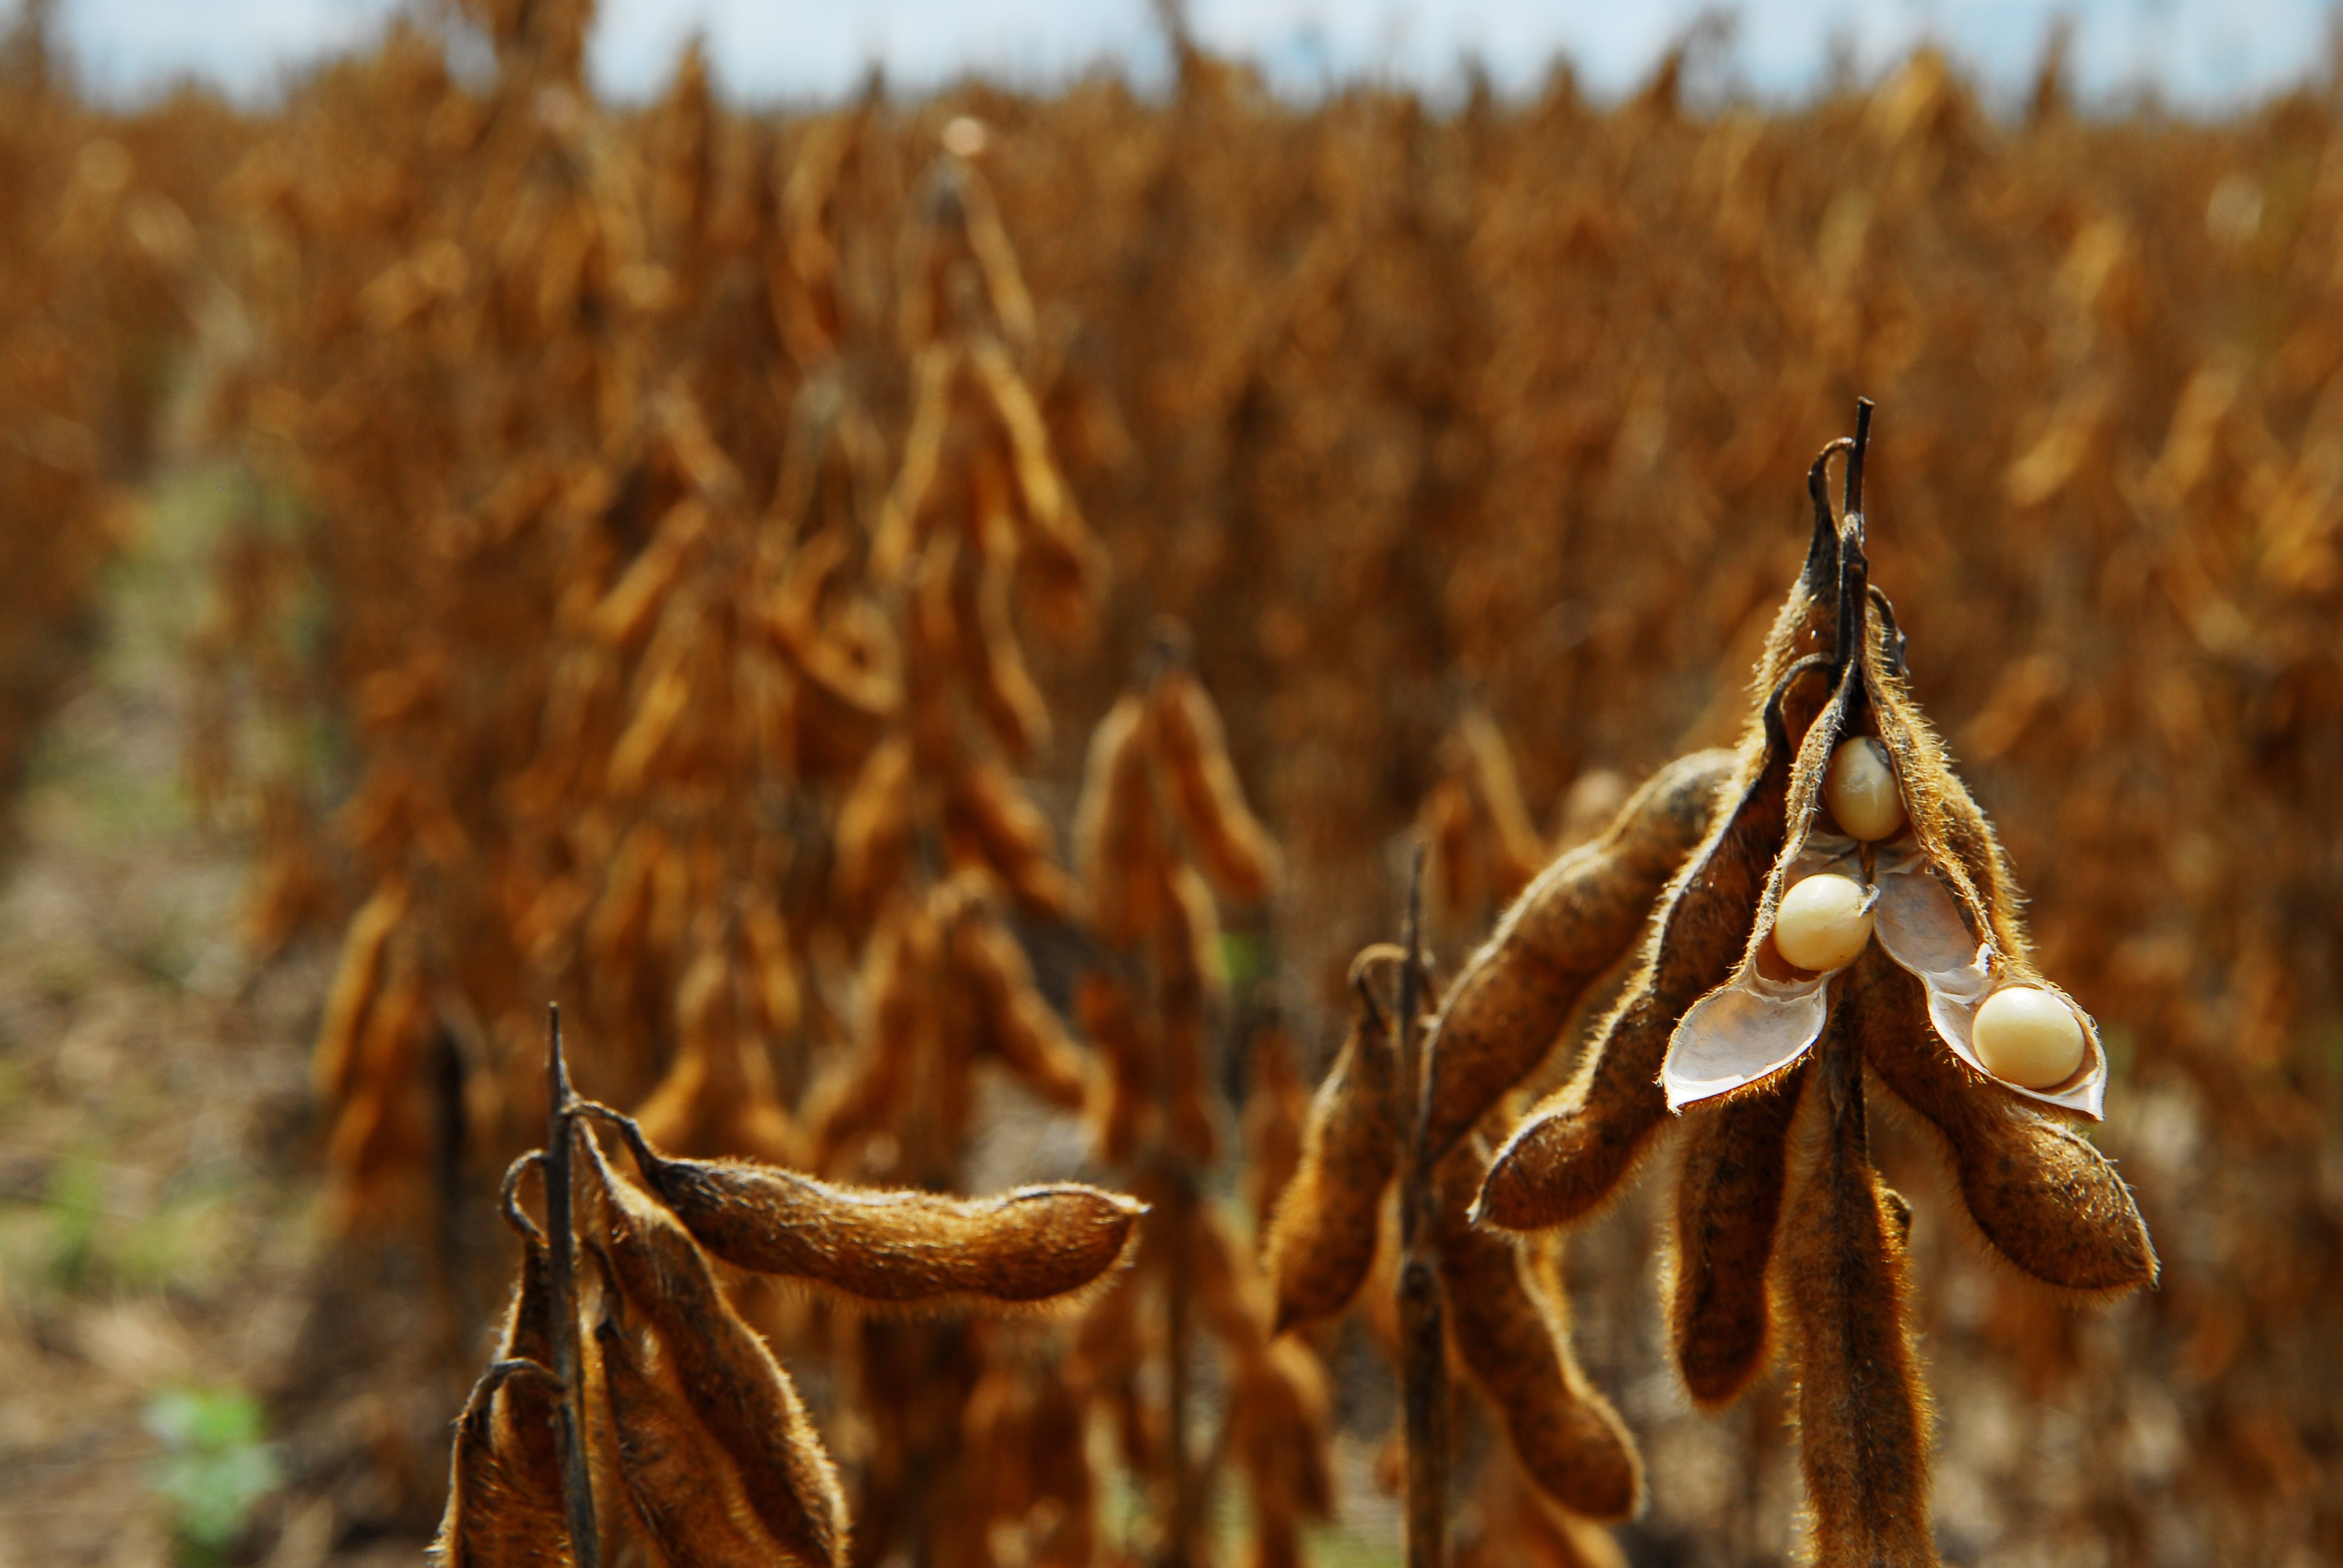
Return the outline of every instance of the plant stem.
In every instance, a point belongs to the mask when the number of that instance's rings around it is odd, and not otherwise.
[[[577,1247],[572,1215],[571,1165],[578,1101],[569,1081],[563,1055],[558,1006],[549,1005],[548,1086],[548,1131],[544,1171],[548,1245],[548,1289],[555,1373],[564,1391],[556,1415],[556,1452],[561,1473],[564,1509],[577,1568],[599,1568],[598,1524],[583,1441],[583,1391],[575,1281]]]
[[[1408,1568],[1443,1568],[1445,1563],[1449,1404],[1443,1304],[1439,1279],[1433,1175],[1426,1138],[1431,1111],[1431,1047],[1419,1025],[1425,988],[1421,924],[1424,848],[1419,843],[1413,858],[1403,940],[1406,954],[1401,973],[1396,1039],[1401,1082],[1413,1097],[1402,1164],[1402,1261],[1397,1305],[1400,1317],[1406,1449],[1406,1528]]]
[[[1167,1358],[1167,1446],[1169,1450],[1171,1504],[1162,1559],[1168,1568],[1188,1568],[1193,1559],[1193,1530],[1199,1511],[1196,1470],[1191,1452],[1190,1417],[1193,1378],[1190,1289],[1192,1264],[1186,1255],[1193,1238],[1194,1184],[1183,1163],[1174,1156],[1166,1160],[1164,1191],[1172,1197],[1170,1224],[1180,1255],[1167,1282],[1166,1316]]]

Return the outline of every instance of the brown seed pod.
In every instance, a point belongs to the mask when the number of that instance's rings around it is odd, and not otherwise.
[[[804,1003],[797,962],[790,950],[788,932],[778,911],[761,892],[751,890],[743,898],[740,910],[740,929],[753,972],[749,990],[766,1036],[776,1041],[786,1040],[799,1029]]]
[[[1271,895],[1281,874],[1281,861],[1274,843],[1250,809],[1227,752],[1224,731],[1216,709],[1191,670],[1177,667],[1163,671],[1154,685],[1151,705],[1172,804],[1203,869],[1222,893],[1240,903],[1257,904]]]
[[[1465,714],[1453,737],[1462,752],[1462,774],[1478,815],[1488,826],[1490,894],[1500,902],[1512,900],[1531,879],[1547,855],[1524,802],[1516,769],[1503,736],[1488,714],[1476,708]]]
[[[648,546],[637,556],[608,594],[596,605],[587,627],[593,638],[613,648],[631,648],[642,641],[689,560],[694,545],[705,531],[710,518],[707,508],[697,499],[688,498],[678,502],[659,521]]]
[[[1051,631],[1063,641],[1080,636],[1106,570],[1104,552],[1083,521],[1051,455],[1047,428],[1031,390],[996,338],[972,334],[970,361],[999,415],[1025,519],[1024,548],[1040,575],[1034,604]]]
[[[418,1192],[422,1152],[429,1146],[428,1114],[418,1065],[437,1020],[412,955],[395,955],[380,992],[367,1010],[327,1150],[327,1163],[331,1175],[331,1217],[337,1231],[348,1231],[390,1222],[410,1206]]]
[[[1570,1350],[1565,1302],[1556,1272],[1504,1235],[1470,1223],[1466,1216],[1481,1184],[1486,1150],[1475,1141],[1453,1149],[1436,1171],[1440,1205],[1439,1252],[1452,1348],[1502,1415],[1515,1457],[1539,1487],[1571,1513],[1594,1520],[1623,1520],[1636,1512],[1641,1501],[1642,1464],[1617,1413],[1586,1382]]]
[[[1605,1203],[1639,1161],[1668,1113],[1657,1078],[1677,1021],[1691,1004],[1726,979],[1747,940],[1756,902],[1780,841],[1789,770],[1787,750],[1761,740],[1744,750],[1733,780],[1720,794],[1737,804],[1716,819],[1704,842],[1670,884],[1650,938],[1641,970],[1595,1035],[1570,1085],[1541,1103],[1509,1140],[1492,1166],[1480,1202],[1480,1215],[1507,1229],[1530,1230],[1575,1222]]]
[[[1183,1154],[1201,1162],[1210,1162],[1220,1138],[1217,1101],[1208,1078],[1212,1005],[1220,989],[1218,920],[1210,891],[1200,874],[1182,861],[1157,867],[1163,887],[1153,901],[1165,918],[1154,933],[1155,982],[1161,1060],[1159,1101],[1172,1141]]]
[[[722,1446],[696,1416],[659,1340],[646,1333],[640,1345],[612,1317],[606,1317],[594,1330],[612,1448],[601,1469],[615,1472],[646,1534],[670,1563],[748,1564],[779,1563],[818,1568],[829,1562],[774,1537],[751,1504]]]
[[[1627,1568],[1628,1559],[1610,1533],[1600,1525],[1575,1517],[1560,1508],[1527,1477],[1510,1452],[1500,1447],[1483,1462],[1474,1511],[1481,1528],[1457,1553],[1456,1568]]]
[[[888,892],[900,884],[909,866],[912,842],[913,755],[909,738],[894,734],[870,750],[840,811],[837,831],[836,888],[840,904],[857,920],[871,919]]]
[[[1427,791],[1418,811],[1418,829],[1426,844],[1431,879],[1439,909],[1453,916],[1471,915],[1478,907],[1479,890],[1483,887],[1475,819],[1469,789],[1461,779],[1443,773]]]
[[[1255,1526],[1251,1562],[1265,1568],[1301,1563],[1299,1523],[1326,1518],[1332,1507],[1333,1487],[1328,1460],[1332,1400],[1327,1372],[1305,1344],[1292,1338],[1279,1338],[1237,1357],[1230,1392],[1229,1443],[1237,1466],[1245,1477]]]
[[[2116,1294],[2155,1282],[2159,1270],[2152,1242],[2126,1184],[2106,1157],[2078,1134],[1959,1062],[1929,1029],[1921,982],[1874,945],[1847,976],[1865,1054],[1884,1084],[1940,1135],[1966,1208],[1989,1243],[2021,1271],[2054,1287],[2091,1294]]]
[[[1767,1280],[1787,1178],[1789,1132],[1805,1082],[1803,1062],[1782,1080],[1686,1112],[1681,1162],[1675,1191],[1674,1246],[1667,1289],[1671,1335],[1679,1371],[1695,1404],[1713,1409],[1733,1402],[1769,1363],[1773,1348]]]
[[[1929,1516],[1926,1395],[1920,1385],[1906,1319],[1906,1267],[1896,1203],[1867,1162],[1859,1060],[1851,1009],[1840,1009],[1828,1024],[1800,1124],[1801,1166],[1784,1225],[1779,1287],[1798,1379],[1796,1403],[1801,1462],[1819,1563],[1933,1568],[1937,1560]]]
[[[392,877],[378,887],[352,920],[327,996],[312,1059],[312,1082],[321,1101],[337,1106],[348,1093],[362,1027],[382,985],[387,948],[406,912],[409,897],[405,879]]]
[[[912,410],[901,464],[882,507],[870,550],[870,574],[878,584],[893,585],[906,570],[919,544],[919,528],[927,508],[928,497],[940,468],[953,405],[952,389],[962,359],[960,346],[950,340],[925,343],[914,356],[912,369]]]
[[[1402,962],[1403,951],[1389,943],[1363,949],[1351,966],[1355,999],[1351,1030],[1312,1102],[1299,1171],[1279,1201],[1268,1234],[1264,1261],[1276,1297],[1274,1332],[1332,1316],[1350,1304],[1373,1268],[1383,1199],[1396,1169],[1402,1132],[1388,1018],[1371,992],[1371,970]]]
[[[458,1420],[452,1454],[448,1501],[429,1559],[443,1568],[551,1568],[572,1562],[552,1431],[559,1384],[548,1369],[552,1362],[545,1251],[534,1239],[525,1238],[522,1276],[508,1312],[497,1358],[476,1384]]]
[[[1016,636],[1011,611],[1011,591],[1015,584],[1018,550],[1014,522],[1000,486],[985,482],[998,472],[990,466],[979,466],[971,477],[976,509],[977,559],[972,569],[964,569],[956,580],[958,615],[969,659],[967,668],[978,713],[999,744],[1012,757],[1022,758],[1047,745],[1052,729],[1047,703],[1028,668]]]
[[[941,1019],[930,1003],[940,980],[941,935],[925,907],[900,900],[891,905],[872,934],[863,968],[863,1027],[856,1052],[835,1075],[818,1086],[812,1111],[817,1168],[830,1169],[853,1139],[890,1126],[910,1097],[917,1063],[927,1056]]]
[[[945,802],[943,828],[947,855],[955,869],[985,869],[999,879],[1018,908],[1033,917],[1058,921],[1071,920],[1081,905],[1078,890],[1059,861],[1056,835],[1050,822],[1008,770],[989,757],[969,759],[954,776]]]
[[[1042,1099],[1070,1110],[1081,1109],[1089,1096],[1090,1076],[1084,1056],[1036,987],[1024,950],[1011,935],[980,908],[970,908],[952,922],[948,950],[952,966],[976,1000],[980,1042]]]
[[[641,820],[627,832],[603,875],[601,892],[588,920],[583,942],[595,971],[628,971],[636,966],[652,920],[659,868],[672,858],[672,844],[665,831],[649,820]]]
[[[667,1074],[636,1114],[652,1141],[689,1152],[739,1151],[774,1162],[789,1161],[796,1154],[796,1129],[778,1099],[761,1042],[743,1038],[731,956],[723,944],[709,941],[696,956],[678,989],[678,1052]]]
[[[831,726],[861,735],[896,718],[904,700],[900,648],[866,601],[852,601],[826,624],[821,614],[833,578],[852,557],[857,546],[846,529],[831,527],[801,544],[766,609],[764,627],[769,645],[785,657]],[[849,749],[854,756],[868,749],[868,739]]]
[[[558,1401],[558,1384],[548,1376],[514,1382],[497,1398],[493,1413],[494,1442],[499,1452],[517,1458],[531,1486],[557,1494],[559,1489],[558,1460],[553,1433],[553,1411]],[[525,1237],[522,1271],[499,1341],[498,1362],[527,1362],[549,1370],[554,1361],[548,1253],[542,1242],[533,1235]]]
[[[790,1562],[831,1568],[844,1556],[846,1515],[835,1470],[786,1372],[726,1299],[693,1236],[670,1214],[608,1167],[591,1138],[583,1140],[598,1239],[628,1316],[655,1335],[680,1400],[714,1450],[730,1461],[757,1525]]]
[[[1125,1261],[1144,1207],[1130,1199],[1078,1184],[1029,1187],[990,1199],[960,1199],[930,1192],[861,1190],[830,1184],[788,1170],[735,1161],[704,1161],[664,1159],[651,1149],[631,1120],[604,1112],[624,1135],[647,1183],[703,1247],[738,1268],[803,1281],[871,1306],[910,1310],[973,1303],[990,1307],[1071,1308]]]
[[[962,1451],[969,1458],[968,1493],[990,1525],[988,1545],[1005,1529],[1014,1537],[1017,1558],[1041,1568],[1091,1568],[1098,1553],[1100,1482],[1089,1455],[1085,1390],[1077,1384],[1063,1356],[1030,1355],[994,1362],[970,1395],[962,1414]]]
[[[1151,1111],[1153,1065],[1129,989],[1112,977],[1093,970],[1077,980],[1074,1000],[1075,1012],[1088,1038],[1105,1060],[1107,1071],[1094,1086],[1089,1119],[1096,1131],[1101,1158],[1111,1164],[1122,1164],[1131,1157]]]
[[[1243,1099],[1244,1203],[1258,1234],[1267,1234],[1279,1200],[1300,1169],[1304,1132],[1313,1100],[1296,1066],[1296,1044],[1281,1020],[1272,1015],[1254,1030],[1246,1050],[1248,1084]]]
[[[1130,947],[1155,925],[1158,880],[1151,872],[1162,856],[1162,835],[1150,753],[1148,707],[1139,696],[1126,694],[1107,712],[1091,738],[1076,818],[1077,859],[1081,880],[1089,895],[1093,921],[1102,940],[1117,950]]]
[[[453,1446],[448,1499],[439,1531],[427,1556],[438,1568],[559,1568],[574,1562],[563,1509],[558,1473],[538,1471],[498,1440],[497,1412],[524,1382],[552,1378],[538,1362],[506,1359],[493,1362],[474,1388],[458,1420]]]
[[[1509,1229],[1535,1229],[1577,1221],[1606,1202],[1638,1163],[1668,1111],[1658,1081],[1677,1022],[1693,1003],[1727,980],[1756,930],[1755,906],[1765,892],[1786,829],[1792,757],[1825,699],[1818,653],[1835,635],[1840,588],[1840,538],[1823,489],[1824,461],[1818,459],[1808,477],[1816,514],[1806,562],[1767,636],[1754,675],[1757,705],[1704,838],[1663,892],[1637,971],[1595,1035],[1571,1083],[1536,1107],[1501,1150],[1487,1178],[1476,1213]]]
[[[1182,1270],[1210,1331],[1236,1354],[1252,1354],[1266,1339],[1262,1327],[1268,1315],[1263,1282],[1234,1240],[1216,1209],[1199,1202],[1190,1210],[1191,1221],[1184,1235],[1167,1241],[1161,1257],[1166,1266]]]
[[[1709,829],[1718,793],[1735,768],[1733,752],[1715,750],[1693,754],[1665,767],[1635,793],[1601,839],[1555,859],[1505,913],[1489,941],[1466,963],[1438,1020],[1428,1148],[1436,1158],[1465,1133],[1507,1089],[1532,1070],[1552,1048],[1589,984],[1625,953],[1649,917],[1653,900]]]

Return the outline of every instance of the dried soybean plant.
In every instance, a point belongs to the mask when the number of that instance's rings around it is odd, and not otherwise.
[[[1022,608],[1062,638],[1081,633],[1102,568],[1059,464],[1030,378],[1036,352],[1033,308],[978,164],[987,132],[967,117],[945,126],[944,150],[922,176],[904,228],[900,328],[913,391],[901,461],[870,527],[815,535],[806,551],[858,572],[900,658],[900,693],[839,807],[830,900],[840,925],[865,939],[856,1048],[812,1089],[808,1110],[813,1163],[825,1171],[939,1191],[957,1189],[977,1133],[979,1066],[996,1062],[1042,1103],[1079,1112],[1090,1097],[1091,1063],[1040,988],[1017,924],[1069,930],[1081,916],[1079,893],[1060,862],[1053,829],[1012,769],[1048,743],[1051,715],[1025,663],[1015,618]],[[1049,1481],[990,1490],[983,1438],[1002,1442],[1011,1378],[1035,1379],[1060,1406],[1081,1403],[1062,1342],[980,1341],[958,1325],[851,1319],[845,1325],[869,1451],[858,1455],[871,1561],[905,1543],[915,1558],[944,1563],[985,1560],[994,1531],[1050,1536],[1043,1553],[1074,1550],[1095,1533],[1095,1493],[1079,1422],[1023,1433],[1051,1449],[1036,1465]]]
[[[1465,682],[1511,736],[1533,799],[1596,762],[1654,757],[1738,723],[1713,674],[1754,651],[1778,597],[1777,538],[1744,527],[1853,373],[1895,398],[1906,486],[1896,538],[1932,591],[1916,608],[1932,704],[2032,881],[2042,963],[2097,1003],[2135,1086],[2107,1127],[2175,1263],[2156,1301],[2071,1332],[2012,1274],[1985,1276],[1981,1316],[1948,1303],[1929,1341],[1948,1423],[1946,1527],[1986,1544],[2049,1536],[2081,1517],[2132,1549],[2181,1529],[2243,1559],[2318,1550],[2332,1532],[2324,1402],[2337,1320],[2322,1161],[2338,926],[2338,193],[2333,104],[2312,91],[2211,123],[2070,116],[2048,88],[2025,124],[1997,119],[1935,54],[1795,109],[1709,114],[1678,102],[1674,72],[1621,106],[1593,102],[1562,72],[1528,102],[1475,98],[1453,114],[1364,88],[1297,112],[1228,61],[1186,58],[1172,105],[1096,80],[1043,100],[969,85],[937,101],[765,118],[599,111],[586,93],[458,91],[407,35],[299,88],[220,207],[247,242],[236,282],[261,332],[258,374],[224,410],[236,436],[334,528],[299,546],[335,628],[315,681],[321,710],[348,713],[354,769],[415,779],[404,830],[447,845],[437,795],[474,850],[453,866],[418,852],[393,954],[442,923],[490,1060],[533,1076],[534,997],[559,991],[643,1081],[596,1091],[638,1105],[679,1049],[675,994],[697,947],[676,892],[706,852],[670,831],[665,771],[649,833],[598,781],[621,719],[596,717],[570,789],[510,817],[508,782],[534,759],[542,668],[588,638],[554,615],[555,585],[582,604],[627,577],[667,502],[588,413],[640,403],[703,358],[732,367],[694,393],[701,417],[761,504],[820,364],[871,414],[882,498],[907,372],[870,323],[893,312],[907,181],[950,116],[978,112],[1004,128],[980,161],[1037,310],[1030,386],[1140,618],[1168,609],[1195,627],[1232,736],[1272,764],[1249,780],[1298,869],[1284,940],[1304,970],[1376,934],[1381,845],[1421,806],[1446,692]],[[788,601],[818,658],[739,731],[791,737],[798,778],[766,773],[710,815],[736,814],[784,917],[810,1057],[852,1035],[832,1006],[860,941],[830,939],[824,813],[891,719],[842,699],[896,700],[901,652],[849,558]],[[699,216],[747,241],[711,267],[594,227],[535,184],[482,177],[535,128],[589,133],[617,176],[606,210],[647,237]],[[261,846],[296,911],[361,902],[381,868],[291,793]],[[1064,408],[1051,301],[1080,309],[1083,360],[1128,422],[1124,477],[1093,485]],[[536,456],[620,496],[595,529],[528,513]],[[2016,1445],[1986,1441],[2012,1395],[2063,1383],[2089,1411],[2073,1449],[2046,1442],[2066,1403],[2021,1398]],[[606,895],[622,962],[587,996],[578,938]],[[1659,1495],[1649,1532],[1675,1540],[1717,1528],[1695,1488]],[[1103,660],[1052,672],[1051,694],[1102,707],[1120,671]],[[631,711],[639,645],[610,650],[612,709]],[[446,650],[436,726],[397,716],[433,684],[426,647]],[[477,1074],[467,1091],[503,1153],[518,1144]],[[640,350],[641,380],[593,346],[598,325]],[[1966,1271],[1924,1225],[1919,1275]],[[387,1126],[431,1126],[420,1074]],[[517,28],[574,7],[482,7]],[[2181,1442],[2133,1452],[2177,1408]],[[790,363],[756,357],[775,322]]]
[[[1523,1244],[1468,1222],[1491,1147],[1475,1124],[1500,1112],[1505,1091],[1544,1053],[1526,1053],[1502,1077],[1483,1060],[1444,1060],[1451,1021],[1461,1013],[1480,1030],[1466,1044],[1485,1046],[1498,1017],[1521,1024],[1540,984],[1562,992],[1543,1036],[1550,1046],[1582,988],[1625,949],[1655,890],[1704,813],[1706,776],[1679,768],[1653,784],[1604,841],[1542,875],[1441,1009],[1420,943],[1423,860],[1419,858],[1402,946],[1371,946],[1354,960],[1353,1027],[1313,1102],[1298,1172],[1280,1201],[1265,1245],[1281,1332],[1340,1314],[1357,1298],[1385,1246],[1385,1194],[1398,1186],[1394,1312],[1403,1399],[1409,1562],[1423,1565],[1448,1560],[1448,1365],[1452,1354],[1493,1409],[1506,1442],[1482,1467],[1483,1527],[1473,1552],[1523,1550],[1517,1536],[1539,1535],[1556,1561],[1604,1560],[1599,1523],[1631,1516],[1641,1501],[1641,1462],[1619,1417],[1580,1372],[1572,1350],[1558,1245]],[[1501,969],[1514,977],[1510,998],[1491,975]],[[1558,928],[1592,928],[1608,916],[1616,932]]]
[[[0,30],[0,801],[13,795],[38,723],[56,702],[90,628],[98,569],[113,553],[123,527],[122,501],[109,487],[108,402],[122,396],[126,367],[120,364],[123,300],[108,286],[127,246],[124,212],[160,199],[133,186],[138,172],[131,153],[80,108],[51,51],[48,7],[31,5]]]
[[[1244,1474],[1253,1523],[1250,1561],[1267,1568],[1300,1562],[1302,1523],[1328,1513],[1332,1502],[1326,1450],[1332,1399],[1325,1371],[1306,1345],[1272,1334],[1272,1304],[1250,1255],[1210,1199],[1204,1181],[1223,1136],[1212,1047],[1222,969],[1216,890],[1236,905],[1259,907],[1275,890],[1282,869],[1277,849],[1247,805],[1224,745],[1219,713],[1190,666],[1184,628],[1158,625],[1137,685],[1111,709],[1093,737],[1076,822],[1081,870],[1106,961],[1078,981],[1077,1013],[1108,1065],[1092,1113],[1102,1158],[1120,1168],[1153,1211],[1130,1281],[1099,1304],[1082,1334],[1102,1394],[1118,1408],[1126,1456],[1149,1487],[1158,1560],[1180,1565],[1208,1561],[1212,1465],[1223,1454]],[[1192,1424],[1208,1369],[1200,1351],[1205,1333],[1216,1346],[1227,1391],[1225,1429],[1202,1457]],[[1160,1368],[1161,1402],[1148,1400],[1149,1367]]]
[[[984,1200],[842,1187],[757,1161],[670,1159],[656,1150],[634,1120],[573,1094],[563,1061],[557,1013],[548,1060],[548,1144],[518,1161],[506,1179],[504,1211],[523,1241],[522,1269],[495,1356],[457,1423],[447,1513],[433,1552],[449,1568],[653,1560],[679,1564],[779,1563],[835,1568],[848,1561],[850,1523],[836,1470],[789,1375],[734,1306],[727,1282],[744,1273],[774,1277],[877,1313],[1063,1312],[1100,1288],[1131,1251],[1142,1207],[1128,1198],[1081,1185],[1034,1186]],[[545,1221],[540,1226],[517,1202],[518,1184],[532,1167],[543,1176]],[[635,1165],[631,1178],[608,1161],[591,1130],[612,1126]]]
[[[1906,1248],[1911,1209],[1875,1175],[1868,1155],[1866,1086],[1875,1080],[1941,1136],[1966,1211],[1998,1254],[2026,1275],[2067,1293],[2103,1299],[2154,1282],[2157,1263],[2128,1191],[2109,1162],[2063,1118],[2100,1116],[2107,1068],[2095,1023],[2031,963],[2016,885],[1996,837],[1907,692],[1902,636],[1886,598],[1869,584],[1861,495],[1870,406],[1865,403],[1854,438],[1828,447],[1810,475],[1816,528],[1808,560],[1758,668],[1759,708],[1704,837],[1664,894],[1637,974],[1597,1031],[1574,1080],[1516,1130],[1489,1170],[1475,1212],[1506,1230],[1543,1229],[1578,1221],[1609,1199],[1674,1112],[1684,1122],[1667,1292],[1674,1360],[1694,1401],[1713,1409],[1735,1400],[1787,1342],[1814,1546],[1822,1564],[1933,1563],[1926,1408],[1911,1337]],[[1825,484],[1828,460],[1845,454],[1845,515],[1834,520]]]

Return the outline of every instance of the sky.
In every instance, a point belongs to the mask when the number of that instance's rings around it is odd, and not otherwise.
[[[2117,102],[2148,82],[2167,105],[2210,113],[2326,73],[2330,55],[2328,0],[1742,0],[1724,68],[1739,87],[1769,98],[1795,98],[1814,87],[1835,55],[1875,74],[1924,41],[1944,45],[1993,90],[2014,97],[2030,80],[2056,17],[2075,23],[2070,77],[2086,102]],[[913,91],[973,71],[1023,86],[1045,86],[1105,63],[1147,82],[1162,78],[1166,55],[1147,0],[602,0],[590,62],[598,86],[618,98],[645,98],[662,86],[688,37],[703,35],[719,85],[749,102],[832,98],[854,90],[875,62],[893,85]],[[1704,0],[1188,0],[1191,30],[1210,48],[1255,60],[1276,87],[1301,96],[1361,77],[1452,91],[1473,58],[1503,91],[1533,91],[1558,55],[1597,94],[1629,91],[1704,9]],[[60,26],[86,84],[112,99],[135,100],[191,74],[251,102],[264,101],[303,65],[367,41],[397,9],[435,0],[60,0]]]

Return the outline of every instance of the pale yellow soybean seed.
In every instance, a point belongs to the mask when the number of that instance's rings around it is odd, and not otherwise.
[[[2086,1050],[2085,1033],[2070,1005],[2052,992],[2036,987],[2014,986],[1994,992],[1979,1009],[1973,1024],[1972,1039],[1979,1061],[1995,1076],[2024,1089],[2048,1090],[2070,1079],[2083,1062]]]
[[[1773,940],[1782,957],[1800,969],[1817,971],[1835,970],[1854,960],[1869,940],[1874,924],[1864,886],[1846,877],[1826,873],[1805,878],[1782,897],[1775,917]]]
[[[1835,751],[1825,779],[1824,796],[1831,814],[1846,833],[1860,840],[1879,841],[1894,838],[1906,825],[1906,812],[1895,775],[1880,743],[1867,737],[1858,737],[1843,741]]]

